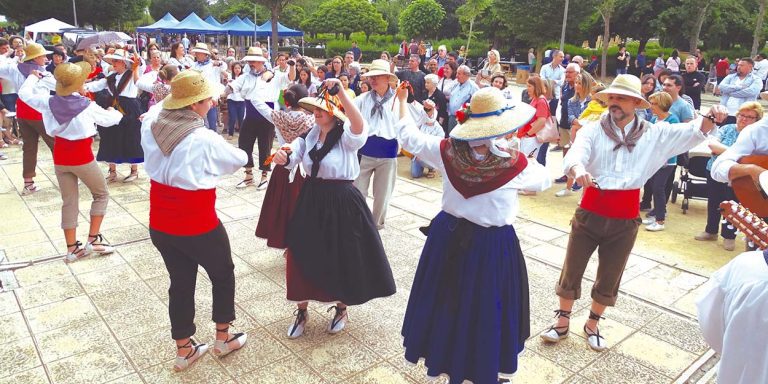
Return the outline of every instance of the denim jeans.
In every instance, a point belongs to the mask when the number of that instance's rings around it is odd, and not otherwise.
[[[235,125],[237,124],[238,128],[242,129],[245,113],[245,101],[241,101],[227,100],[228,116],[228,133],[231,137],[234,133],[235,129]]]
[[[423,162],[415,157],[412,159],[411,166],[411,177],[414,178],[419,178],[423,176],[424,174],[425,169],[429,170],[430,168]]]

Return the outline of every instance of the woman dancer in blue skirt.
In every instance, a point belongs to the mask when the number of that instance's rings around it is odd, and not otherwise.
[[[517,369],[518,358],[530,333],[528,283],[526,266],[513,225],[518,209],[517,190],[546,190],[551,184],[546,170],[535,161],[530,161],[505,139],[512,133],[530,123],[535,113],[533,107],[523,104],[510,105],[500,90],[490,86],[475,93],[468,107],[456,114],[460,123],[450,132],[450,138],[443,139],[421,133],[406,113],[406,91],[398,93],[401,121],[398,127],[398,140],[402,147],[444,174],[442,210],[432,221],[427,230],[427,239],[416,273],[402,329],[406,359],[414,364],[424,358],[428,376],[448,375],[452,384],[459,384],[466,380],[476,384],[496,383],[501,378],[510,377]]]

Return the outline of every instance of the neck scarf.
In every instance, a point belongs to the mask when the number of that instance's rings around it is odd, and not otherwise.
[[[157,121],[152,124],[151,129],[153,136],[159,147],[165,156],[169,155],[173,150],[182,140],[196,129],[205,129],[204,120],[198,114],[191,110],[185,108],[176,110],[168,110],[164,109],[159,115]]]
[[[251,69],[250,72],[250,74],[254,76],[259,77],[263,74],[265,70],[259,71],[258,71],[255,69]]]
[[[444,139],[441,143],[441,156],[446,168],[446,174],[451,184],[464,198],[468,198],[495,190],[509,182],[527,167],[527,160],[524,154],[512,149],[496,148],[508,153],[509,157],[496,156],[492,150],[483,160],[474,159],[473,150],[469,143],[453,139]]]
[[[634,117],[634,122],[631,128],[629,129],[628,134],[623,132],[623,138],[620,139],[614,128],[614,124],[609,114],[606,114],[601,118],[600,123],[603,131],[610,139],[616,143],[616,145],[613,149],[614,151],[618,150],[621,146],[626,146],[629,152],[631,153],[639,140],[648,128],[649,124],[646,120],[642,120],[636,113]]]
[[[384,104],[391,98],[393,97],[394,93],[391,88],[387,90],[384,96],[382,96],[379,100],[379,96],[377,92],[371,92],[371,97],[373,98],[374,104],[373,108],[372,108],[370,117],[374,118],[377,113],[383,119]]]
[[[30,74],[32,70],[37,70],[41,72],[45,71],[44,67],[38,65],[31,60],[27,62],[23,62],[19,63],[17,67],[20,72],[23,76],[25,78],[27,78]]]
[[[86,109],[90,104],[91,100],[79,95],[72,94],[67,96],[52,96],[49,100],[49,106],[55,119],[60,125],[64,125],[68,123],[76,116]]]
[[[207,57],[206,60],[202,61],[198,61],[197,64],[200,66],[204,66],[210,63],[210,57]]]

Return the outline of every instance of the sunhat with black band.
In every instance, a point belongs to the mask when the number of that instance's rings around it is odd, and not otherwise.
[[[616,77],[609,87],[595,95],[595,98],[605,103],[608,103],[608,96],[611,94],[621,95],[634,98],[640,101],[642,106],[638,107],[644,109],[650,108],[650,104],[643,97],[641,90],[641,81],[637,76],[626,74],[621,74]]]
[[[32,60],[41,56],[47,55],[53,53],[52,51],[47,51],[41,44],[34,43],[27,45],[24,49],[25,54],[23,60],[25,62]]]
[[[129,54],[123,49],[115,49],[114,53],[103,56],[103,59],[121,60],[127,62],[132,64],[133,60]]]
[[[298,103],[300,107],[312,112],[317,108],[327,112],[332,112],[334,116],[345,122],[347,121],[347,117],[341,109],[343,108],[339,99],[338,96],[332,96],[327,100],[320,97],[307,97],[300,99]],[[332,111],[329,111],[329,107],[329,103]]]
[[[200,72],[193,70],[188,70],[180,73],[173,78],[171,82],[171,93],[163,101],[163,108],[171,110],[176,109],[180,109],[208,98],[214,98],[219,96],[222,92],[221,86],[215,84],[211,84]]]
[[[450,133],[451,138],[463,141],[471,141],[489,139],[512,133],[529,123],[535,115],[536,109],[527,104],[519,103],[511,105],[500,90],[494,87],[487,87],[479,90],[472,96],[468,108],[457,112],[459,123]]]
[[[260,62],[265,62],[267,61],[263,54],[262,48],[258,47],[250,47],[248,50],[246,56],[241,60],[248,62],[253,62],[251,61]]]
[[[197,43],[193,49],[189,52],[193,54],[198,53],[202,53],[210,56],[211,54],[206,43]]]
[[[373,63],[368,67],[368,72],[361,75],[361,78],[366,78],[381,75],[386,75],[390,77],[390,79],[398,80],[397,76],[391,72],[390,67],[390,61],[380,59],[376,59],[371,62]]]
[[[80,90],[83,85],[92,71],[91,65],[88,62],[83,61],[75,63],[62,63],[57,66],[54,71],[54,77],[56,80],[56,94],[59,96],[67,96]]]

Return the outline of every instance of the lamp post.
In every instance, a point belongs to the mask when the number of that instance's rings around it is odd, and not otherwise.
[[[565,0],[564,13],[562,27],[560,42],[559,50],[562,51],[564,50],[564,44],[566,29],[567,18],[569,5],[569,0]]]
[[[72,0],[73,11],[74,19],[74,24],[77,28],[78,27],[77,16],[76,9],[76,5],[75,0]]]

